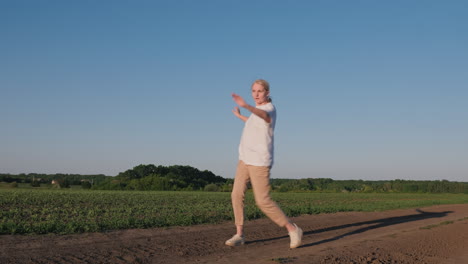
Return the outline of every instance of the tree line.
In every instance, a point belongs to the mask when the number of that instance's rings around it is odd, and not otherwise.
[[[194,167],[181,165],[165,166],[146,165],[142,164],[120,173],[116,176],[67,174],[39,174],[35,173],[27,174],[0,174],[0,182],[11,183],[30,183],[34,188],[44,184],[52,184],[53,180],[58,186],[66,188],[72,185],[80,185],[85,189],[106,190],[139,190],[144,191],[148,190],[167,191],[221,191],[228,192],[232,190],[233,179],[226,179],[207,170],[202,171]],[[446,180],[424,181],[404,180],[400,179],[385,181],[351,180],[335,180],[328,178],[304,178],[302,179],[271,179],[271,190],[279,192],[357,192],[361,193],[382,192],[425,193],[468,193],[468,182],[453,182]]]
[[[357,192],[361,193],[382,192],[423,193],[464,193],[468,194],[468,182],[451,182],[447,180],[421,181],[396,179],[397,180],[381,181],[357,180],[335,180],[328,178],[308,178],[306,179],[272,179],[271,182],[272,189],[280,192],[297,191],[334,192]]]
[[[0,173],[0,182],[9,183],[25,183],[30,184],[34,187],[38,187],[41,185],[53,185],[53,181],[57,186],[64,188],[68,188],[72,185],[81,185],[85,188],[91,188],[92,185],[106,180],[113,177],[101,174],[93,175],[69,174],[58,173],[56,174],[28,173],[30,174],[10,174]]]
[[[93,187],[93,189],[114,190],[147,190],[170,191],[177,191],[181,190],[188,191],[206,190],[215,191],[220,191],[224,187],[228,180],[207,170],[201,171],[196,168],[189,166],[176,165],[170,166],[157,166],[151,164],[147,165],[139,165],[124,172],[119,173],[116,177],[111,178]]]

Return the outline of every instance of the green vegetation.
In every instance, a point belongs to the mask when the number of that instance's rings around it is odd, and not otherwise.
[[[0,190],[0,234],[38,234],[55,233],[64,234],[88,232],[95,232],[120,229],[183,226],[231,221],[233,216],[231,207],[230,194],[226,192],[144,191],[108,191],[73,189],[34,189],[6,188]],[[368,211],[423,207],[440,204],[457,204],[468,203],[468,195],[462,194],[415,194],[381,193],[286,193],[276,192],[271,194],[288,216],[297,216],[303,214],[309,214],[330,213],[348,211]],[[255,205],[252,192],[246,194],[246,219],[256,219],[264,216]]]
[[[39,173],[21,174],[16,175],[10,174],[0,173],[0,188],[5,188],[12,187],[8,185],[16,184],[15,187],[26,188],[26,186],[30,187],[41,188],[69,188],[74,185],[77,186],[81,186],[84,182],[88,182],[91,185],[113,178],[114,177],[106,176],[101,174],[97,175],[62,174],[60,173],[54,174],[37,174]]]
[[[429,225],[424,227],[419,228],[421,229],[430,229],[441,226],[455,223],[452,221],[445,221],[443,222],[442,222],[438,224]]]
[[[296,257],[277,257],[279,258],[274,258],[270,260],[281,264],[292,263],[298,258]]]
[[[184,166],[176,165],[167,167],[163,166],[147,165],[139,165],[133,168],[118,174],[115,178],[111,178],[93,187],[93,189],[110,190],[141,190],[148,191],[193,191],[204,190],[207,185],[216,185],[208,189],[211,191],[221,189],[229,181],[219,176],[217,176],[210,171],[201,171],[190,166]]]
[[[134,228],[181,226],[229,221],[233,218],[229,193],[232,189],[233,179],[226,179],[206,170],[202,171],[189,166],[171,166],[139,165],[114,177],[102,175],[55,174],[0,174],[0,234],[36,234],[55,233],[64,234]],[[304,214],[331,213],[346,211],[368,211],[423,207],[437,204],[460,203],[468,203],[468,182],[430,181],[408,181],[404,180],[380,181],[347,180],[341,181],[321,178],[315,179],[271,179],[272,195],[289,217]],[[246,197],[246,219],[255,219],[264,216],[255,205],[252,194],[249,190]]]
[[[346,180],[334,180],[326,178],[309,178],[305,179],[272,179],[271,183],[273,190],[281,192],[296,191],[338,192],[358,192],[362,193],[383,192],[419,193],[464,193],[468,194],[468,182],[451,182],[446,180],[426,181],[401,180],[383,181]]]
[[[190,166],[186,166],[176,165],[167,167],[163,166],[156,166],[151,165],[140,165],[121,173],[114,177],[102,175],[53,174],[21,174],[17,175],[5,174],[0,174],[0,188],[14,188],[20,186],[12,184],[18,183],[22,184],[26,183],[32,187],[39,188],[69,188],[73,186],[80,186],[84,189],[103,190],[128,190],[151,191],[230,191],[233,179],[225,179],[212,173],[211,171],[201,171]]]
[[[140,165],[121,173],[114,177],[101,175],[54,174],[50,175],[42,174],[22,174],[18,175],[0,174],[0,188],[23,188],[25,183],[34,188],[72,188],[77,186],[84,189],[101,190],[126,190],[149,191],[188,191],[231,192],[233,179],[226,179],[207,170],[201,171],[190,166],[175,165],[166,167],[151,165]],[[468,182],[451,182],[446,180],[424,181],[397,180],[385,181],[343,180],[334,180],[327,178],[307,178],[303,179],[271,179],[272,192],[335,192],[370,193],[468,193]]]

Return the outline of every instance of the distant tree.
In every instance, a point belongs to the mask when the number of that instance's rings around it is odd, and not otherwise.
[[[57,188],[70,188],[70,182],[66,179],[58,179],[54,181],[58,184],[55,185],[59,187]]]
[[[83,181],[82,183],[81,181],[81,185],[82,189],[90,189],[92,186],[91,182],[87,181]]]
[[[285,183],[280,186],[279,187],[277,190],[280,192],[288,192],[290,190],[288,186],[289,185]]]
[[[171,185],[172,187],[170,180],[164,177],[160,177],[154,176],[151,190],[158,190],[162,191],[171,190]]]
[[[32,187],[40,187],[40,182],[38,181],[33,181],[30,183]]]

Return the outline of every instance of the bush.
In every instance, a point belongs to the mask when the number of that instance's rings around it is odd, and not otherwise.
[[[217,192],[219,189],[217,185],[215,184],[209,184],[204,187],[204,191],[211,192]]]
[[[81,184],[82,189],[90,189],[92,186],[90,182],[88,181],[83,181]]]
[[[221,186],[221,190],[219,191],[224,192],[232,192],[233,186],[232,182],[231,184],[226,183]]]

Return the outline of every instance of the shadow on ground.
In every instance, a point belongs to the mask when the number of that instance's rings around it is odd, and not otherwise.
[[[367,231],[407,222],[417,221],[426,219],[435,218],[439,218],[444,217],[453,212],[454,211],[434,212],[425,212],[419,209],[416,209],[416,214],[394,217],[373,220],[347,224],[325,228],[317,230],[309,231],[304,232],[304,236],[310,235],[352,227],[365,226],[359,229],[331,238],[303,245],[300,247],[309,247],[318,245],[326,243],[333,241],[352,235],[362,233]],[[286,238],[289,236],[282,236],[273,238],[250,241],[245,244],[247,244],[259,242],[263,242]]]

